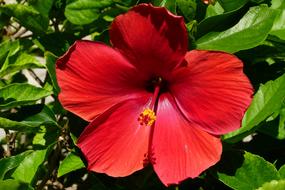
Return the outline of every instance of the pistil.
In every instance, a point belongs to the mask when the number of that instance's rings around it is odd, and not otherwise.
[[[157,79],[153,81],[154,89],[154,93],[152,97],[151,102],[148,108],[145,108],[141,114],[139,115],[138,120],[139,124],[142,126],[152,126],[154,123],[156,119],[156,116],[155,111],[159,95],[161,89],[162,79],[163,78],[159,77]]]

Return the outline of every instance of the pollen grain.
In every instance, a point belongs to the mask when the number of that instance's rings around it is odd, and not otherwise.
[[[142,126],[152,126],[156,119],[156,116],[154,111],[148,108],[147,109],[143,109],[145,110],[139,115],[138,120],[139,124]]]

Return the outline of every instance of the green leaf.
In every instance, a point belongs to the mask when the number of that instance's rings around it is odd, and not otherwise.
[[[285,139],[285,108],[282,108],[280,111],[278,110],[267,119],[265,123],[258,128],[258,131],[262,132],[275,138],[281,140]],[[279,114],[279,118],[278,116]]]
[[[0,128],[7,129],[7,130],[24,131],[32,131],[38,129],[38,126],[34,126],[19,122],[7,119],[7,118],[0,117]]]
[[[3,79],[0,79],[0,88],[5,86],[6,84]]]
[[[285,165],[284,165],[279,169],[278,173],[279,172],[281,179],[285,179]]]
[[[28,0],[29,5],[33,7],[35,9],[42,15],[48,19],[48,17],[51,7],[52,9],[53,1],[55,0]]]
[[[238,51],[252,48],[262,43],[266,38],[269,32],[272,27],[274,19],[276,15],[276,11],[271,9],[264,5],[260,5],[262,6],[253,7],[249,10],[237,24],[231,28],[222,32],[211,32],[198,39],[196,43],[198,49],[215,50],[219,50],[228,52],[233,53]]]
[[[36,115],[29,116],[25,118],[21,121],[14,121],[6,118],[0,117],[0,128],[11,130],[20,131],[32,131],[39,130],[39,127],[42,126],[56,126],[58,125],[56,121],[56,119],[53,112],[46,106],[44,106],[42,110],[38,113],[34,114]]]
[[[7,57],[7,56],[11,56],[15,54],[20,50],[20,44],[18,40],[14,41],[7,40],[0,44],[0,68],[2,67]]]
[[[0,8],[0,29],[7,25],[8,25],[10,18],[10,16],[6,15],[3,11],[2,12]]]
[[[268,182],[262,185],[263,186],[257,189],[258,190],[284,190],[285,188],[285,180],[273,180],[270,182]]]
[[[78,139],[74,134],[70,133],[70,136],[72,141],[75,146],[76,144]]]
[[[55,66],[57,58],[56,56],[49,52],[47,52],[46,54],[45,52],[46,64],[47,70],[49,75],[51,79],[55,94],[56,96],[59,93],[60,89],[57,82],[56,75],[56,71]]]
[[[8,85],[2,88],[0,88],[0,109],[7,109],[19,106],[26,105],[30,105],[36,102],[36,101],[52,94],[52,92],[50,91],[44,90],[46,89],[36,87],[29,84],[23,83],[13,83],[15,84]]]
[[[284,108],[280,110],[279,117],[281,118],[279,118],[278,133],[276,138],[281,140],[285,139],[285,108]]]
[[[274,24],[270,32],[270,34],[274,35],[280,38],[281,39],[285,40],[285,10],[282,10],[277,16],[274,22]]]
[[[228,12],[234,10],[239,9],[245,5],[249,0],[237,0],[239,1],[235,0],[218,0],[218,1],[225,11]]]
[[[0,180],[3,180],[5,176],[6,173],[11,170],[17,167],[24,159],[24,158],[32,152],[31,149],[20,154],[6,158],[1,159],[0,162],[0,166],[1,170],[0,171]]]
[[[0,189],[3,190],[32,190],[34,189],[27,184],[22,182],[21,182],[17,180],[11,179],[6,179],[8,180],[0,181]]]
[[[241,13],[242,14],[244,14],[244,10],[241,8],[226,12],[225,12],[222,14],[205,18],[199,23],[197,28],[196,39],[198,39],[202,36],[206,35],[208,33],[215,31],[223,31],[227,29],[232,26],[233,23],[237,23],[239,21]]]
[[[207,8],[206,14],[206,18],[209,17],[210,17],[222,14],[223,12],[224,14],[224,10],[222,6],[221,8],[221,6],[218,2],[213,5],[211,3]]]
[[[39,166],[44,162],[46,155],[47,149],[43,150],[38,150],[33,152],[25,157],[25,159],[21,162],[12,175],[13,178],[27,183],[31,183],[37,171]]]
[[[224,135],[224,140],[231,142],[235,142],[241,139],[251,133],[255,128],[253,128],[266,119],[275,112],[279,112],[282,105],[282,101],[284,101],[285,93],[285,73],[282,76],[273,81],[268,81],[265,85],[261,85],[259,89],[255,95],[250,106],[246,112],[243,118],[242,123],[242,127],[235,131]]]
[[[280,9],[285,8],[285,4],[283,0],[271,0],[271,8],[276,9]]]
[[[219,0],[215,3],[219,5],[218,6],[217,8],[221,9],[218,13],[217,15],[213,14],[211,14],[216,16],[211,16],[203,19],[199,24],[197,29],[196,38],[197,39],[198,39],[202,36],[208,33],[216,31],[218,32],[223,31],[235,25],[242,17],[248,10],[248,6],[245,6],[246,4],[249,0],[238,0],[240,1],[232,0]],[[214,5],[212,4],[206,6],[208,12],[209,11],[209,7],[216,7],[211,5]],[[198,10],[199,12],[203,12],[202,10]],[[198,15],[202,13],[197,13]],[[218,8],[221,7],[223,8]]]
[[[61,163],[58,170],[58,177],[60,177],[68,173],[85,167],[84,163],[83,162],[79,156],[78,156],[73,152],[71,152]]]
[[[49,51],[56,55],[56,56],[60,56],[63,55],[74,42],[76,40],[75,36],[71,33],[63,32],[53,32],[55,33],[50,33],[39,37],[36,42],[36,40],[33,41],[37,43],[38,46],[41,46],[41,48],[44,48],[44,51]]]
[[[218,172],[218,179],[228,186],[236,190],[252,190],[261,187],[264,183],[279,179],[279,174],[273,164],[268,162],[261,157],[250,153],[246,152],[242,154],[234,154],[236,153],[230,155],[231,158],[226,159],[223,161],[227,162],[231,161],[231,163],[226,163],[222,164],[223,169]],[[227,164],[227,166],[224,165]]]
[[[54,128],[49,128],[41,126],[41,130],[36,133],[33,139],[33,145],[39,146],[41,147],[45,147],[55,143],[58,138],[59,134],[59,130],[58,130]]]
[[[43,146],[47,145],[46,142],[45,138],[44,137],[46,134],[45,128],[43,127],[41,127],[41,130],[45,132],[40,132],[36,133],[33,139],[33,145],[39,145]]]
[[[56,121],[55,115],[51,109],[49,107],[45,106],[44,106],[42,110],[38,113],[34,115],[27,117],[23,120],[22,119],[21,123],[29,125],[35,127],[42,125],[49,125],[56,126],[58,125]]]
[[[113,1],[111,0],[103,0],[99,1],[89,0],[71,0],[66,6],[65,11],[64,13],[66,17],[71,23],[79,25],[83,25],[88,24],[96,20],[99,16],[102,9],[112,5]]]
[[[33,8],[33,7],[21,4],[8,4],[0,7],[0,11],[1,10],[6,14],[13,17],[17,18],[19,20],[20,24],[24,26],[28,29],[34,32],[39,33],[45,33],[49,23],[49,20],[45,17],[41,15],[38,11]]]
[[[282,2],[281,0],[274,0],[272,1],[272,5],[271,7],[276,9],[278,12],[278,13],[274,21],[273,27],[272,28],[270,32],[270,34],[274,35],[278,37],[283,40],[285,40],[285,1]]]
[[[31,68],[43,68],[44,66],[33,56],[23,52],[17,52],[15,55],[7,57],[7,58],[0,70],[0,77],[4,77],[6,75],[11,75],[16,72],[24,69]]]
[[[196,1],[194,0],[176,0],[177,9],[181,12],[186,19],[188,21],[192,21],[194,19],[197,7]]]
[[[164,7],[174,14],[176,14],[176,0],[162,0],[159,6],[162,7]]]

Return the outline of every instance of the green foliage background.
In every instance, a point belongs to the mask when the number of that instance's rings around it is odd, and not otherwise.
[[[0,126],[3,132],[0,142],[0,190],[61,189],[69,187],[75,189],[117,190],[176,189],[201,189],[269,190],[285,190],[285,4],[285,0],[217,0],[215,4],[207,5],[199,0],[155,0],[151,1],[119,0],[20,0],[12,1],[0,0]],[[189,35],[190,49],[219,50],[232,53],[242,59],[245,65],[245,72],[250,79],[256,91],[253,101],[243,119],[241,129],[222,136],[224,147],[223,155],[220,162],[203,173],[199,178],[186,180],[178,186],[164,187],[150,166],[126,178],[114,178],[101,174],[87,172],[85,161],[75,144],[77,138],[87,123],[63,109],[57,98],[59,91],[55,74],[55,62],[58,56],[62,55],[75,40],[85,38],[109,44],[108,33],[108,28],[114,17],[127,11],[130,7],[143,2],[166,7],[173,13],[184,17]]]

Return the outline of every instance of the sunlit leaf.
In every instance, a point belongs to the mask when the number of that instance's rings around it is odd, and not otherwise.
[[[279,171],[280,177],[281,179],[285,179],[285,165],[284,165],[279,169],[278,173]]]
[[[52,82],[56,96],[58,94],[60,90],[57,82],[55,69],[55,65],[57,58],[56,56],[51,53],[47,52],[45,55],[46,59],[46,64],[47,70]]]
[[[6,109],[18,106],[25,105],[29,105],[34,103],[38,100],[52,94],[52,92],[44,89],[33,86],[29,84],[19,83],[13,83],[15,84],[8,85],[2,88],[0,88],[0,109]]]
[[[285,40],[285,1],[279,0],[273,0],[272,2],[272,6],[270,6],[278,11],[278,13],[274,21],[273,27],[272,28],[270,32],[270,34],[274,35],[280,38],[281,39]]]
[[[0,174],[0,180],[3,180],[6,173],[11,170],[17,167],[18,167],[18,165],[22,162],[24,158],[32,152],[33,151],[30,150],[26,151],[20,154],[6,158],[1,159],[0,162],[0,169],[1,167]]]
[[[33,188],[29,186],[29,185],[18,180],[10,179],[6,179],[8,180],[0,181],[0,189],[3,190],[33,190]]]
[[[271,9],[264,5],[260,5],[262,6],[252,7],[236,25],[229,29],[221,32],[211,32],[202,37],[198,39],[196,43],[198,49],[213,50],[219,50],[228,52],[233,53],[242,50],[249,49],[255,47],[263,42],[266,38],[268,34],[272,27],[274,19],[276,15],[276,11]]]
[[[7,40],[9,41],[5,41],[0,44],[0,69],[1,69],[5,61],[7,56],[11,56],[15,54],[16,52],[20,50],[20,44],[18,40],[14,41]]]
[[[242,126],[240,129],[225,135],[224,136],[224,140],[235,142],[241,139],[252,132],[257,125],[266,119],[275,112],[280,110],[282,105],[282,101],[284,101],[285,93],[285,74],[273,81],[270,81],[263,85],[261,85],[259,89],[255,95],[251,104],[245,114],[242,122]]]
[[[258,190],[284,190],[285,188],[285,180],[273,180],[270,182],[268,182],[262,185],[263,186],[257,189]]]
[[[12,176],[13,178],[27,183],[31,183],[37,171],[39,166],[44,162],[46,155],[47,149],[43,150],[37,150],[26,156],[25,158],[19,165],[13,173]]]
[[[59,130],[56,130],[56,128],[49,128],[41,126],[41,128],[39,132],[38,130],[33,139],[33,145],[42,146],[40,147],[45,147],[49,145],[54,144],[58,138],[59,134]]]
[[[0,117],[0,128],[7,129],[7,130],[24,131],[28,131],[37,130],[38,126],[34,126],[19,122],[11,120],[6,118]]]
[[[68,173],[85,167],[84,163],[83,162],[80,157],[75,154],[76,153],[71,152],[61,163],[58,170],[58,177],[60,177]]]
[[[223,163],[223,169],[219,170],[218,176],[219,180],[228,186],[235,190],[252,190],[261,187],[264,183],[269,182],[273,180],[277,180],[280,178],[279,174],[274,165],[268,162],[261,157],[247,152],[242,153],[235,153],[231,154],[231,158],[224,161],[229,163]]]
[[[221,8],[221,6],[218,2],[213,5],[210,4],[207,8],[206,15],[205,17],[208,18],[206,17],[210,17],[222,14],[223,12],[224,14],[224,10],[222,6]]]
[[[40,63],[34,56],[33,56],[23,52],[18,52],[17,54],[8,57],[3,65],[0,70],[0,77],[3,77],[8,74],[10,75],[16,72],[24,69],[33,68],[42,68],[45,66],[41,64]]]
[[[114,2],[110,0],[93,1],[95,0],[71,0],[73,1],[69,1],[65,9],[65,13],[64,13],[68,20],[72,23],[80,25],[88,24],[92,22],[98,18],[100,14],[100,11],[104,8],[111,5]]]

